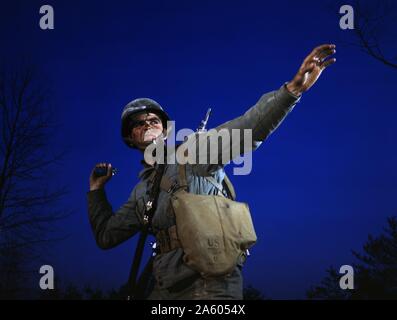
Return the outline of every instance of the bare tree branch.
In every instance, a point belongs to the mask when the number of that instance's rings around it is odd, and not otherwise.
[[[56,209],[56,204],[66,193],[65,188],[59,187],[55,188],[48,184],[48,171],[54,170],[54,165],[59,164],[65,152],[53,153],[49,150],[51,139],[57,127],[52,118],[48,90],[39,77],[39,73],[30,67],[17,72],[0,71],[0,123],[1,127],[0,162],[0,296],[4,295],[4,289],[15,293],[23,286],[22,279],[15,275],[25,275],[28,270],[27,266],[36,258],[40,256],[41,250],[47,245],[65,238],[54,233],[54,222],[64,218],[71,213],[63,209]]]
[[[358,45],[365,53],[386,65],[393,68],[397,68],[397,61],[393,61],[397,57],[390,58],[385,56],[380,37],[388,32],[384,27],[386,21],[391,21],[397,28],[396,4],[390,1],[378,1],[375,7],[365,8],[361,2],[358,0],[353,4],[355,15],[355,29],[354,27],[355,34],[359,42]]]

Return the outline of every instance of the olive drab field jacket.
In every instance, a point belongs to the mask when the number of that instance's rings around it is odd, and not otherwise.
[[[143,224],[143,216],[145,212],[145,204],[148,199],[148,191],[152,183],[150,177],[155,167],[144,164],[144,168],[139,174],[140,181],[133,189],[127,201],[115,212],[107,199],[104,188],[87,192],[89,218],[97,245],[104,250],[114,247],[130,238],[140,230]],[[288,92],[284,84],[280,89],[264,94],[259,101],[241,116],[225,123],[214,129],[252,129],[252,149],[255,150],[279,125],[296,104],[300,98]],[[192,276],[195,272],[183,263],[183,251],[180,247],[168,252],[156,256],[153,265],[153,271],[158,288],[170,288],[182,281]],[[225,175],[224,166],[220,164],[197,165],[186,165],[186,175],[189,193],[206,195],[216,195],[219,191],[205,176],[212,176],[221,185]],[[170,194],[163,190],[160,190],[157,206],[152,222],[153,233],[167,229],[175,225],[175,218],[170,208]],[[170,181],[176,181],[178,176],[177,164],[166,164],[164,174]]]

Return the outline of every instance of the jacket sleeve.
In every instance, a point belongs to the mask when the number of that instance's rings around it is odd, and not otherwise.
[[[132,192],[128,200],[120,209],[113,213],[112,208],[107,199],[104,188],[87,192],[88,208],[88,213],[90,222],[97,245],[102,249],[109,249],[123,242],[133,236],[141,228],[141,223],[136,213],[136,208],[135,191]]]
[[[222,155],[227,154],[230,161],[243,153],[252,151],[257,149],[264,140],[275,130],[294,107],[300,98],[289,92],[285,84],[278,90],[264,94],[255,105],[250,108],[241,116],[210,130],[199,139],[196,133],[196,155],[198,155],[197,161],[202,160],[206,158],[208,165],[197,165],[193,166],[195,171],[199,174],[203,174],[204,171],[208,172],[212,172],[227,164],[222,161]],[[218,146],[212,149],[210,139],[223,131],[229,134],[229,143],[225,144],[218,138]],[[244,138],[244,130],[247,129],[252,133],[252,140]],[[211,161],[211,157],[219,162]],[[219,134],[218,137],[223,136]]]
[[[225,123],[214,129],[219,132],[222,129],[229,131],[232,137],[231,129],[239,129],[241,130],[248,129],[252,130],[252,148],[255,150],[271,133],[277,129],[277,128],[299,100],[300,98],[294,95],[287,90],[284,84],[279,90],[270,92],[263,95],[258,102],[241,116]],[[240,142],[243,142],[241,138]]]

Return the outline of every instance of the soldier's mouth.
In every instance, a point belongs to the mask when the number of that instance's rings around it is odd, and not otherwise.
[[[152,141],[152,140],[157,138],[161,133],[161,131],[157,129],[148,129],[148,130],[144,132],[143,139],[145,141]]]

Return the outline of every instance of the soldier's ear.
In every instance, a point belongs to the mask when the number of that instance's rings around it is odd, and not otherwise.
[[[129,135],[127,139],[128,142],[132,148],[136,148],[135,143],[134,145],[134,140],[132,136],[132,130],[131,130]]]

